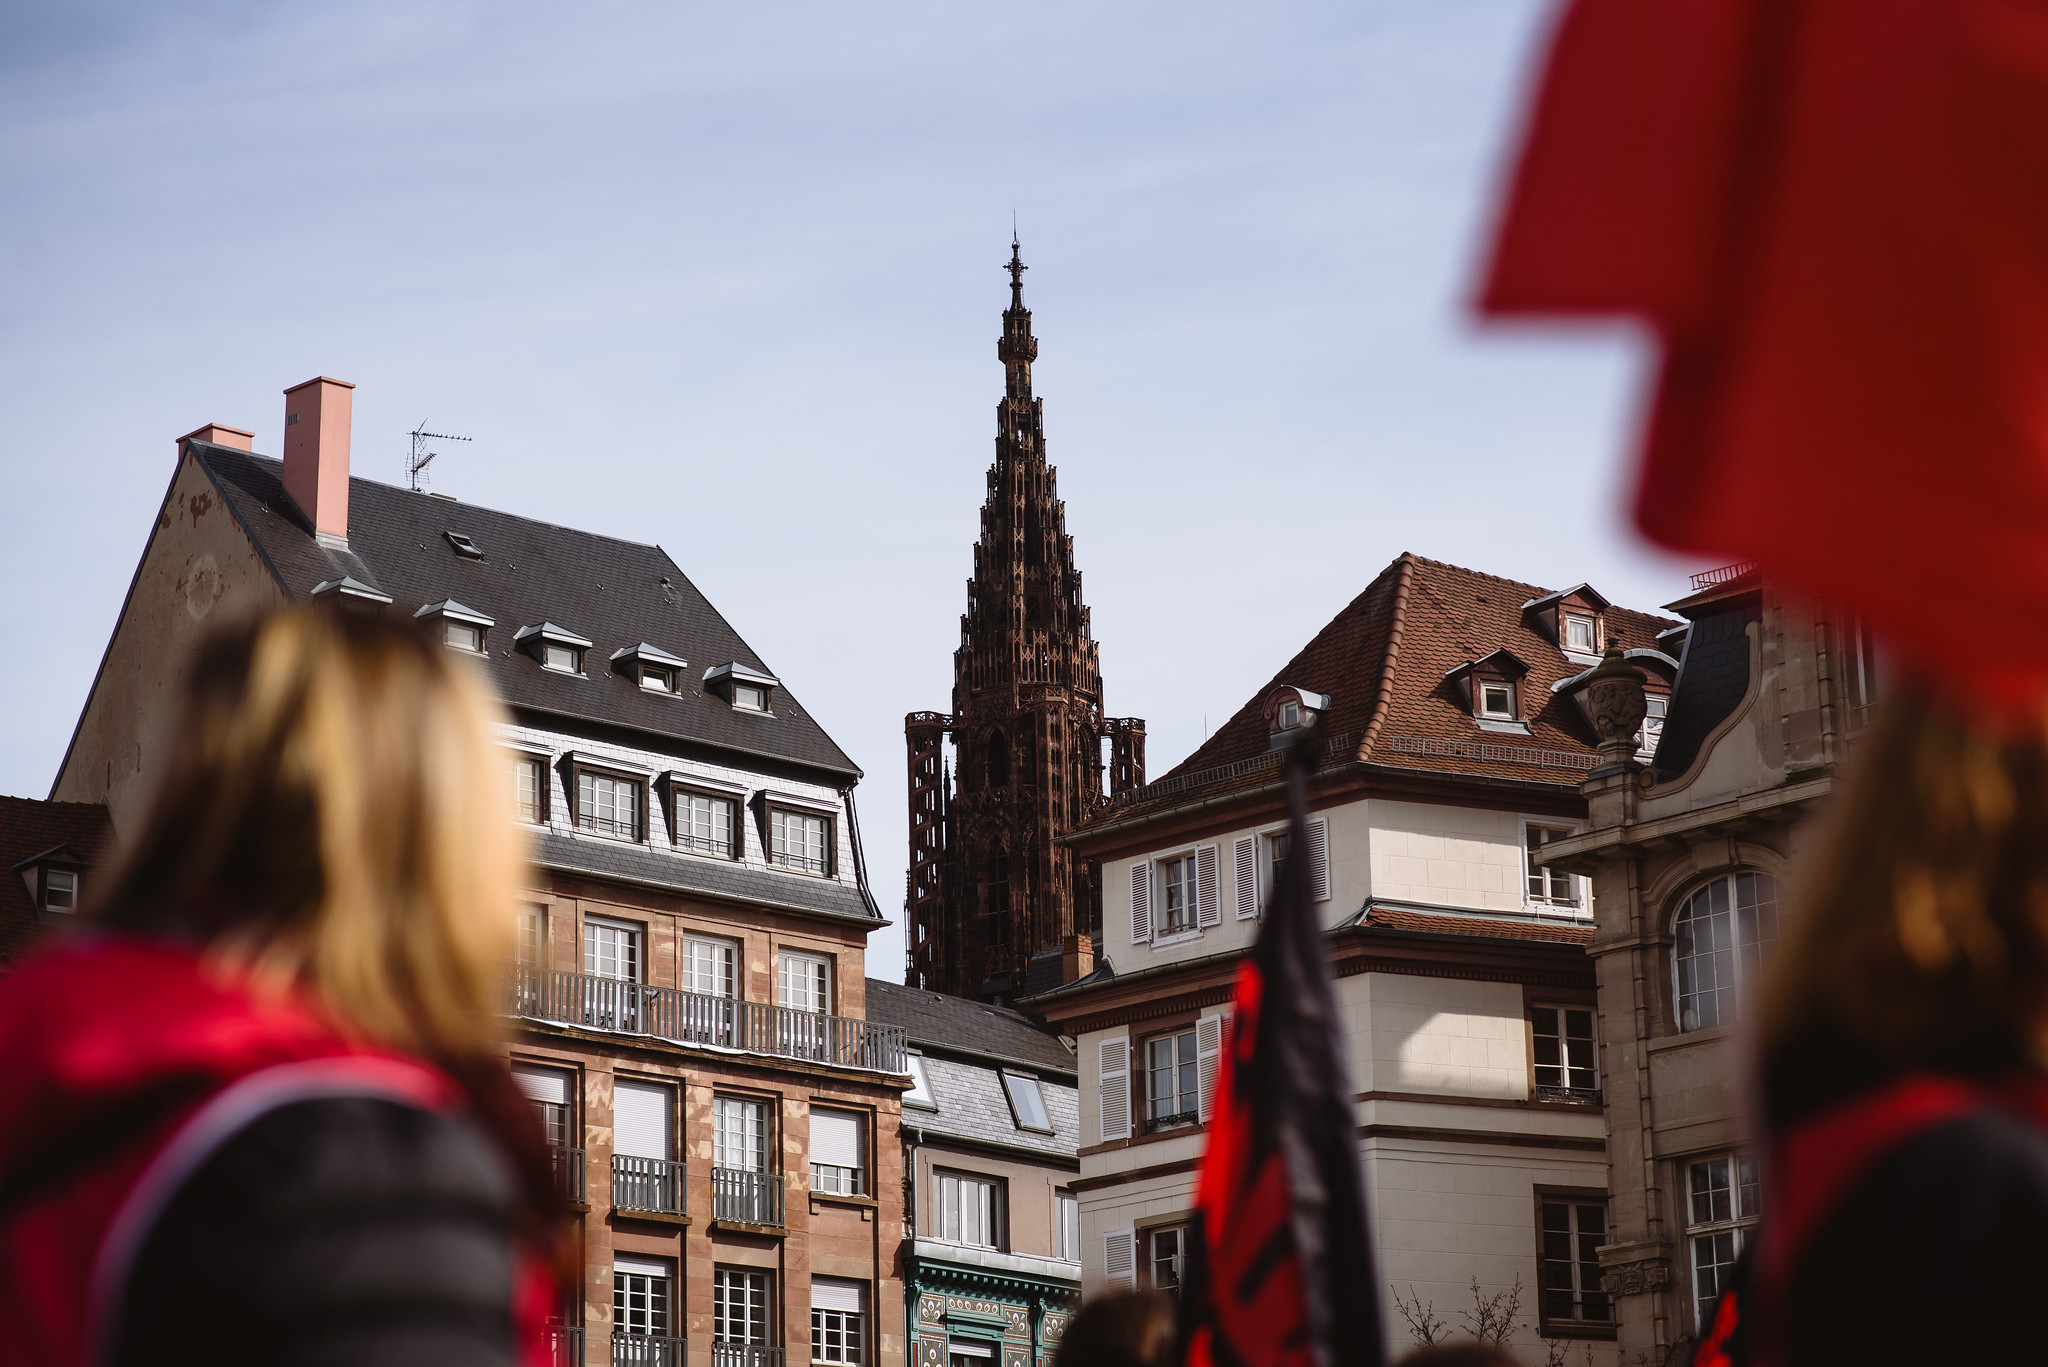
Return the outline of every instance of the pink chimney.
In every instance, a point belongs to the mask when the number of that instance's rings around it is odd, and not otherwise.
[[[180,449],[185,441],[192,440],[253,452],[254,433],[216,423],[208,423],[176,439]]]
[[[287,389],[283,455],[283,483],[286,492],[311,523],[318,537],[347,542],[352,394],[354,384],[322,376]]]

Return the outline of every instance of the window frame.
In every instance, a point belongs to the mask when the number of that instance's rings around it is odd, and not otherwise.
[[[1595,1285],[1589,1288],[1583,1284],[1587,1265],[1577,1241],[1583,1237],[1578,1227],[1581,1208],[1598,1205],[1603,1219],[1602,1248],[1614,1233],[1609,1192],[1600,1189],[1539,1186],[1534,1191],[1534,1220],[1537,1269],[1536,1300],[1539,1337],[1610,1342],[1618,1336],[1618,1297]],[[1547,1264],[1556,1261],[1548,1256],[1546,1244],[1545,1206],[1560,1203],[1569,1207],[1573,1279],[1572,1293],[1575,1307],[1583,1308],[1583,1297],[1596,1294],[1606,1301],[1607,1319],[1553,1317],[1549,1310],[1544,1279]],[[1597,1256],[1591,1265],[1598,1274]]]
[[[913,1086],[902,1093],[902,1105],[937,1111],[938,1107],[924,1056],[918,1053],[906,1052],[905,1056],[909,1074],[913,1080]]]
[[[833,814],[771,801],[766,808],[768,835],[768,863],[773,867],[817,877],[833,877],[836,833]],[[821,856],[814,860],[807,854],[792,856],[786,848],[777,850],[778,843],[786,844],[787,823],[792,819],[821,824]]]
[[[828,1310],[811,1305],[811,1362],[829,1363],[839,1367],[861,1367],[866,1362],[868,1311],[864,1308],[859,1311]],[[873,1283],[863,1283],[862,1307],[872,1303]],[[835,1332],[840,1336],[836,1353],[828,1336]],[[836,1317],[836,1324],[820,1317]],[[834,1278],[840,1281],[857,1281],[851,1278]]]
[[[1060,1260],[1078,1263],[1082,1260],[1078,1194],[1066,1188],[1055,1188],[1052,1193],[1053,1209],[1054,1256]]]
[[[1045,1099],[1043,1085],[1038,1076],[1004,1069],[1000,1076],[1015,1128],[1021,1131],[1050,1135],[1056,1133]],[[1044,1123],[1033,1123],[1027,1120],[1025,1113],[1027,1108],[1019,1101],[1020,1088],[1028,1088]]]
[[[515,949],[515,967],[546,972],[549,956],[548,927],[548,906],[544,903],[523,901],[518,904],[518,942]],[[529,937],[533,943],[529,949]]]
[[[766,715],[771,713],[769,689],[764,685],[743,680],[735,680],[731,686],[731,706],[734,710]]]
[[[728,937],[702,933],[685,929],[680,938],[678,970],[681,983],[680,990],[693,995],[723,1000],[740,1000],[742,996],[740,965],[741,945],[738,940]],[[698,984],[698,969],[694,959],[694,949],[698,946],[707,946],[724,952],[725,960],[723,966],[727,980],[725,992],[705,992]]]
[[[1532,1098],[1544,1101],[1572,1101],[1600,1104],[1604,1101],[1600,1070],[1600,1047],[1597,1010],[1594,1004],[1554,1001],[1538,1001],[1527,1004],[1526,1013],[1530,1034],[1530,1084]],[[1578,1038],[1569,1034],[1569,1012],[1586,1014],[1589,1034],[1583,1039],[1591,1054],[1591,1064],[1584,1067],[1591,1075],[1591,1086],[1573,1086],[1572,1075],[1582,1067],[1572,1063],[1570,1045]],[[1541,1062],[1540,1040],[1554,1037],[1558,1042],[1559,1063],[1552,1065]],[[1556,1032],[1548,1037],[1539,1027],[1538,1014],[1544,1012],[1554,1013]],[[1543,1083],[1540,1069],[1555,1067],[1558,1071],[1558,1081]]]
[[[1473,681],[1475,717],[1485,720],[1504,721],[1519,720],[1516,685],[1513,680],[1481,678]],[[1488,705],[1488,692],[1495,689],[1504,690],[1507,700],[1503,709],[1495,710]]]
[[[1701,1300],[1699,1248],[1705,1241],[1727,1237],[1731,1251],[1728,1261],[1715,1260],[1713,1267],[1733,1270],[1761,1216],[1761,1165],[1753,1153],[1737,1148],[1690,1155],[1678,1161],[1679,1197],[1685,1204],[1681,1213],[1689,1304],[1698,1332],[1704,1333],[1713,1309]],[[1710,1203],[1708,1219],[1695,1219],[1698,1197],[1693,1184],[1694,1171],[1720,1161],[1728,1162],[1729,1216],[1713,1219]],[[1745,1211],[1745,1193],[1754,1193],[1754,1203]]]
[[[1601,622],[1598,614],[1582,611],[1560,610],[1560,640],[1562,648],[1568,653],[1597,655],[1601,653]],[[1573,643],[1571,628],[1575,625],[1584,625],[1590,645],[1582,646]]]
[[[1552,833],[1553,839],[1570,838],[1580,833],[1577,826],[1554,819],[1526,816],[1521,819],[1521,857],[1523,880],[1522,894],[1524,909],[1540,914],[1570,914],[1583,917],[1589,914],[1589,889],[1583,876],[1535,864],[1532,857],[1535,849],[1554,841],[1545,839],[1532,847],[1531,836],[1538,831]],[[1539,878],[1545,887],[1554,887],[1560,878],[1571,891],[1568,899],[1536,892],[1534,888]]]
[[[776,1281],[773,1269],[722,1264],[714,1264],[712,1329],[714,1345],[773,1348],[777,1323]],[[742,1287],[743,1307],[742,1324],[750,1336],[745,1338],[734,1338],[723,1332],[734,1324],[730,1312],[731,1286],[736,1282]],[[754,1279],[759,1279],[759,1317],[754,1316]],[[762,1338],[751,1337],[757,1326]]]
[[[586,976],[633,983],[645,983],[648,936],[647,925],[618,918],[586,913],[582,918],[580,953],[581,972]],[[609,931],[629,936],[634,962],[631,976],[624,977],[594,971],[592,967],[593,930]]]
[[[573,824],[579,832],[631,843],[645,843],[648,831],[647,795],[649,786],[646,777],[621,768],[579,759],[572,764],[574,784]],[[582,784],[587,776],[594,783],[600,780],[627,787],[634,794],[633,834],[621,834],[605,827],[619,825],[615,818],[607,824],[596,817],[585,818]],[[598,806],[593,792],[592,808],[594,812]],[[613,808],[618,807],[614,798]]]
[[[1157,1032],[1142,1038],[1139,1051],[1143,1077],[1140,1099],[1143,1134],[1149,1134],[1194,1128],[1200,1124],[1200,1076],[1198,1022],[1188,1021],[1185,1026]],[[1175,1056],[1170,1069],[1175,1079],[1174,1101],[1177,1106],[1184,1096],[1191,1103],[1188,1110],[1156,1113],[1152,1079],[1157,1070],[1153,1062],[1153,1045],[1173,1041]],[[1182,1092],[1179,1085],[1184,1073],[1192,1077],[1191,1089]],[[1186,1042],[1188,1052],[1185,1061],[1179,1057],[1182,1040]]]
[[[548,756],[525,750],[513,750],[511,754],[513,813],[515,820],[528,825],[549,825],[552,785],[549,776],[551,768]],[[527,815],[519,788],[522,773],[530,773],[533,780],[534,792],[533,815]]]
[[[939,1167],[932,1167],[934,1238],[957,1247],[1005,1251],[1007,1230],[1007,1185],[999,1176]],[[988,1191],[987,1220],[987,1242],[971,1242],[966,1238],[965,1204],[958,1194],[967,1187]],[[949,1212],[947,1197],[947,1183],[954,1184],[955,1199]]]
[[[1177,1302],[1183,1285],[1186,1268],[1187,1242],[1192,1226],[1190,1222],[1178,1221],[1140,1228],[1136,1232],[1142,1246],[1142,1255],[1138,1260],[1142,1273],[1142,1286]],[[1170,1285],[1161,1283],[1158,1271],[1161,1261],[1159,1243],[1167,1235],[1173,1238],[1175,1251],[1170,1255],[1173,1269],[1173,1280]]]
[[[670,1339],[682,1337],[675,1332],[679,1319],[677,1302],[678,1278],[673,1260],[650,1258],[646,1261],[658,1261],[667,1265],[662,1273],[620,1269],[614,1264],[614,1332],[628,1335]],[[652,1295],[654,1282],[661,1283],[661,1298],[663,1302],[660,1314],[664,1327],[658,1331],[648,1328],[618,1328],[622,1322],[629,1322],[634,1315],[620,1302],[632,1293],[630,1285],[624,1283],[627,1278],[640,1279],[650,1283],[644,1294]],[[651,1313],[643,1312],[650,1321],[655,1317]]]
[[[831,1015],[834,1002],[835,965],[833,956],[811,950],[779,946],[776,953],[776,1005],[780,1008],[818,1015]],[[793,1004],[789,999],[790,966],[799,963],[805,964],[810,980],[806,986],[806,994],[814,991],[821,1004],[817,1006]]]
[[[1671,899],[1672,909],[1666,921],[1671,939],[1669,961],[1671,1022],[1676,1033],[1684,1034],[1729,1027],[1735,1023],[1755,991],[1778,935],[1784,891],[1777,875],[1765,869],[1746,867],[1725,871],[1687,887],[1680,896]],[[1723,952],[1714,948],[1688,955],[1682,953],[1680,922],[1696,901],[1722,884],[1731,888],[1727,913],[1731,939],[1728,952],[1731,971],[1729,987],[1700,988],[1687,992],[1688,966]],[[1744,943],[1740,936],[1742,919],[1737,880],[1747,877],[1768,881],[1771,893],[1767,903],[1770,934]],[[1716,1018],[1711,1022],[1687,1025],[1687,1000],[1709,995],[1715,999]],[[1720,1003],[1724,993],[1732,999],[1732,1009],[1723,1014]],[[1767,905],[1760,899],[1754,911]]]
[[[1670,693],[1651,690],[1645,690],[1646,707],[1645,716],[1638,730],[1638,746],[1636,754],[1637,761],[1646,763],[1653,758],[1669,716]]]
[[[815,1194],[862,1197],[871,1195],[869,1178],[872,1161],[871,1113],[851,1107],[826,1105],[811,1107],[813,1125],[819,1111],[853,1118],[856,1126],[860,1163],[852,1168],[835,1165],[819,1164],[810,1154],[810,1191]],[[828,1174],[851,1173],[851,1186],[842,1188],[828,1183],[839,1179],[829,1177],[824,1184],[820,1179],[821,1168]]]
[[[775,1109],[767,1098],[735,1092],[718,1091],[713,1094],[713,1168],[728,1171],[773,1175],[776,1152]],[[760,1122],[758,1144],[751,1157],[760,1163],[760,1167],[736,1167],[731,1162],[720,1161],[722,1155],[728,1158],[736,1155],[729,1138],[733,1132],[726,1119],[733,1107],[752,1107]]]
[[[1194,847],[1152,859],[1157,897],[1153,911],[1155,941],[1172,940],[1199,933],[1198,877],[1196,867],[1197,854]],[[1168,915],[1173,908],[1170,888],[1181,890],[1181,910],[1184,914],[1183,922],[1176,925],[1169,922]],[[1180,876],[1170,881],[1168,873],[1169,866]]]
[[[667,816],[672,845],[679,850],[708,857],[735,860],[741,858],[741,803],[734,795],[680,783],[668,783]],[[694,818],[690,824],[692,833],[686,835],[683,817],[687,804],[700,802],[723,805],[726,816],[726,840],[724,849],[717,848],[715,840],[716,821],[711,822],[715,836],[702,842],[694,833]]]
[[[36,908],[40,913],[69,916],[78,912],[84,879],[80,869],[68,865],[46,864],[38,868],[36,880],[37,887]],[[61,906],[53,899],[54,879],[66,881],[64,893],[68,901]]]

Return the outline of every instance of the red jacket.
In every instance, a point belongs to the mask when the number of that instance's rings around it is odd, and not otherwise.
[[[132,1260],[165,1204],[219,1146],[275,1107],[321,1098],[380,1098],[446,1113],[463,1108],[463,1090],[445,1074],[421,1062],[350,1039],[301,1000],[260,998],[242,984],[204,971],[190,949],[135,938],[109,937],[76,943],[42,955],[0,982],[0,1229],[0,1313],[10,1362],[25,1367],[92,1367],[110,1348]],[[523,1361],[545,1361],[545,1279],[531,1259],[521,1258],[518,1337]]]

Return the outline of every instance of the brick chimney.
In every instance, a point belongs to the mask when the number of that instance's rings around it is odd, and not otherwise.
[[[353,384],[322,376],[287,389],[283,453],[283,483],[286,492],[310,522],[319,539],[347,543],[350,446]]]
[[[1074,982],[1091,972],[1094,966],[1094,951],[1090,936],[1077,934],[1063,937],[1061,952],[1061,981],[1062,985]]]
[[[183,435],[176,440],[181,450],[185,441],[192,440],[253,452],[254,433],[216,423],[209,423]]]

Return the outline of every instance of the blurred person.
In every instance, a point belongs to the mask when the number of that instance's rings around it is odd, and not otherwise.
[[[216,635],[199,650],[155,800],[87,922],[0,984],[0,1359],[40,1367],[179,1362],[466,1367],[544,1361],[558,1211],[543,1139],[497,1053],[501,977],[510,958],[520,854],[491,725],[501,714],[486,688],[455,657],[406,626],[365,617],[287,610]]]
[[[1153,1291],[1118,1291],[1094,1297],[1066,1324],[1052,1367],[1169,1367],[1175,1359],[1175,1307],[1170,1298]]]
[[[1761,1070],[1767,1131],[1762,1218],[1733,1292],[1723,1294],[1695,1362],[1891,1364],[2038,1360],[2045,1354],[2027,1309],[2048,1277],[2048,715],[2002,726],[1910,687],[1895,695],[1863,744],[1818,860],[1805,871],[1764,989]]]

